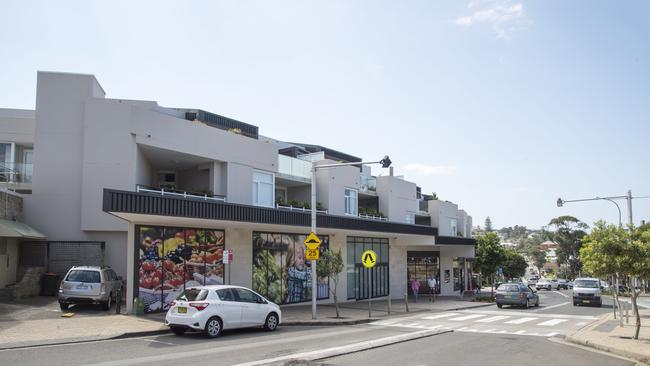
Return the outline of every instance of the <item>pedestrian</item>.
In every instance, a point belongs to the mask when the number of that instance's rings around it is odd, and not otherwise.
[[[429,277],[428,281],[427,282],[429,289],[429,300],[430,302],[434,302],[435,301],[435,297],[437,282],[434,277]]]
[[[418,295],[419,293],[420,285],[418,280],[414,278],[411,283],[411,288],[414,295],[415,301],[416,303],[417,301]]]

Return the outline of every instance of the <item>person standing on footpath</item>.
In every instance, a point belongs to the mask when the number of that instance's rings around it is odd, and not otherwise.
[[[412,282],[411,283],[411,288],[414,295],[415,301],[416,303],[417,301],[418,295],[419,293],[420,285],[418,280],[414,278]]]
[[[437,282],[434,277],[429,277],[429,278],[427,281],[427,282],[429,289],[429,301],[431,302],[435,302],[435,297]]]

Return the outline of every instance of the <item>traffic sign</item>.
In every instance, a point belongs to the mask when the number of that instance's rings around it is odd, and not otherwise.
[[[361,257],[362,263],[366,268],[372,268],[376,265],[377,256],[375,252],[371,250],[367,250],[363,252]]]
[[[317,249],[307,249],[305,255],[306,260],[319,260],[319,255],[320,251]]]
[[[307,247],[310,250],[317,250],[319,246],[321,243],[321,241],[315,233],[311,232],[307,237],[304,242],[304,243]]]

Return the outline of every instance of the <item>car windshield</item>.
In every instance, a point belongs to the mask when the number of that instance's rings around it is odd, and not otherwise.
[[[504,285],[500,285],[497,289],[497,291],[508,292],[519,292],[519,287],[518,285],[514,285],[502,284]]]
[[[95,283],[100,283],[101,281],[100,275],[99,271],[87,270],[71,270],[67,277],[66,281],[74,282]]]
[[[599,284],[598,281],[594,280],[578,280],[574,282],[574,287],[587,288],[599,288]]]
[[[204,289],[190,288],[184,291],[177,299],[178,300],[189,301],[197,301],[204,300],[206,299],[208,294],[208,290]]]

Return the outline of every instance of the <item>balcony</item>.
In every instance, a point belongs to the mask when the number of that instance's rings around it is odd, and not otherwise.
[[[374,194],[376,193],[377,185],[377,181],[376,177],[370,176],[361,175],[360,178],[360,187],[359,191],[362,193],[369,193]]]
[[[136,193],[144,193],[171,197],[184,198],[199,199],[207,201],[211,201],[226,202],[226,198],[225,196],[209,194],[205,193],[193,192],[182,191],[173,189],[167,189],[159,187],[148,186],[144,185],[136,185]]]
[[[278,175],[284,178],[298,180],[307,183],[311,183],[311,175],[312,163],[308,161],[303,160],[284,155],[278,154]]]
[[[20,185],[22,186],[27,185],[31,185],[33,176],[33,164],[29,163],[0,163],[0,183],[4,183],[8,188],[13,190],[16,186]]]

